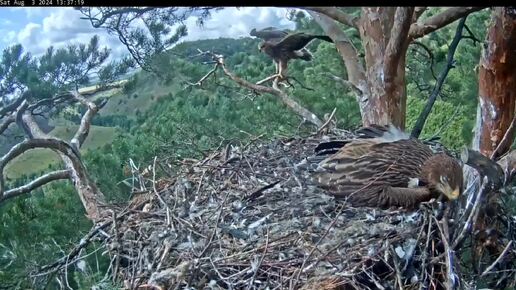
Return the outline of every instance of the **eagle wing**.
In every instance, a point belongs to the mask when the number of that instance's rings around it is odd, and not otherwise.
[[[432,151],[417,139],[404,139],[393,141],[386,141],[382,138],[371,138],[369,139],[356,139],[344,145],[338,152],[323,160],[313,175],[313,182],[337,196],[349,197],[361,204],[372,205],[378,205],[380,199],[387,200],[383,202],[390,203],[394,202],[387,199],[391,198],[397,199],[407,194],[394,188],[407,188],[410,179],[419,177],[420,169],[423,163],[432,155]],[[421,189],[420,195],[426,196],[429,191]]]
[[[288,32],[284,30],[280,30],[276,28],[272,27],[268,27],[258,31],[255,29],[251,30],[250,35],[253,36],[257,37],[269,42],[276,43],[278,42],[286,36],[288,35]]]
[[[301,50],[309,43],[314,39],[319,39],[324,40],[329,42],[333,42],[331,38],[327,36],[323,35],[313,35],[300,32],[301,33],[297,33],[289,34],[279,41],[276,45],[280,47],[285,50],[292,51]]]

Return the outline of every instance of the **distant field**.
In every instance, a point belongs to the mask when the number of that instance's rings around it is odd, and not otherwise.
[[[7,177],[12,179],[20,177],[25,174],[37,173],[48,168],[49,165],[59,161],[59,159],[53,151],[46,149],[34,149],[24,153],[11,162],[6,169]],[[89,135],[80,151],[85,152],[88,150],[97,148],[112,142],[116,133],[114,128],[110,127],[92,126]],[[58,125],[53,131],[49,133],[53,136],[70,140],[77,128],[77,125],[67,126]]]
[[[143,113],[148,110],[157,99],[166,95],[170,92],[177,91],[180,89],[178,84],[174,83],[170,86],[162,85],[156,85],[154,81],[147,76],[140,78],[137,86],[134,92],[129,95],[125,95],[120,91],[116,92],[110,96],[109,102],[99,111],[99,114],[104,116],[111,115],[125,115],[132,118],[136,118],[137,112]]]

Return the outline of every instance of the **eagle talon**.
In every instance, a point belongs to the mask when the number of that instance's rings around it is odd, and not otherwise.
[[[264,41],[259,44],[259,50],[270,56],[274,61],[278,77],[276,81],[282,81],[287,79],[286,74],[288,62],[292,59],[300,59],[306,61],[311,61],[313,57],[306,47],[310,43],[314,40],[318,39],[333,43],[333,40],[329,36],[304,33],[302,32],[290,33],[284,30],[279,30],[273,27],[269,27],[258,31],[252,28],[250,35],[263,39]]]

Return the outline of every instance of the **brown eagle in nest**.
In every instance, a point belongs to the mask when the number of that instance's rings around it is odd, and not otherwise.
[[[307,61],[311,61],[313,57],[311,53],[305,48],[309,43],[315,39],[320,39],[329,42],[333,42],[331,38],[325,35],[318,35],[303,33],[304,32],[290,33],[285,30],[279,30],[273,27],[269,27],[258,31],[252,28],[250,35],[263,39],[264,41],[259,44],[259,50],[269,55],[274,60],[276,67],[276,74],[283,80],[287,69],[288,61],[292,59],[301,59]]]
[[[395,206],[413,208],[421,202],[428,201],[433,198],[443,197],[449,200],[457,199],[463,191],[463,176],[461,166],[456,159],[443,152],[434,152],[431,147],[419,140],[411,137],[406,133],[392,126],[387,127],[374,125],[357,130],[358,139],[339,141],[332,141],[319,144],[315,149],[316,154],[311,160],[316,162],[317,168],[312,174],[312,181],[317,185],[327,190],[337,197],[344,198],[354,206],[368,206],[384,208]]]

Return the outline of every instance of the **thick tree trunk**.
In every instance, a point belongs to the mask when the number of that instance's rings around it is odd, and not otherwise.
[[[491,156],[496,149],[496,157],[508,151],[514,138],[515,133],[514,126],[508,131],[515,117],[516,103],[516,9],[498,7],[493,9],[491,24],[487,33],[486,41],[480,61],[479,74],[479,101],[477,113],[477,121],[475,135],[473,141],[473,148],[480,151],[484,156]],[[503,139],[507,140],[498,147]]]
[[[352,85],[357,93],[357,99],[362,117],[363,125],[378,124],[392,124],[401,128],[405,127],[406,105],[405,63],[407,49],[410,42],[451,23],[475,11],[481,10],[483,7],[452,7],[423,20],[419,20],[426,7],[366,7],[362,9],[360,18],[354,17],[345,13],[337,7],[307,7],[310,13],[319,24],[326,34],[331,37],[344,61],[348,76],[348,83]],[[365,64],[358,56],[358,52],[351,41],[342,30],[334,21],[358,29],[365,54]]]
[[[477,109],[477,120],[472,147],[488,158],[496,159],[508,151],[514,139],[514,122],[516,106],[516,10],[508,8],[498,7],[492,9],[491,24],[488,29],[486,39],[479,66],[479,101]],[[503,226],[495,219],[493,214],[501,211],[501,191],[495,189],[482,197],[481,204],[478,210],[478,217],[474,224],[473,231],[478,238],[474,239],[472,256],[476,265],[489,265],[490,261],[484,257],[499,257],[504,247],[500,236]],[[514,173],[514,151],[508,155],[505,181],[509,183]],[[474,176],[470,171],[466,171],[469,177]]]
[[[363,125],[366,126],[373,124],[387,125],[392,124],[402,129],[405,127],[406,107],[405,63],[405,51],[399,61],[395,75],[385,75],[383,65],[379,63],[367,67],[368,84],[370,89],[370,94],[369,99],[364,107],[363,120]]]
[[[363,125],[377,124],[386,125],[390,123],[404,129],[405,121],[406,93],[405,80],[405,57],[408,44],[407,38],[413,14],[414,8],[378,7],[369,7],[362,9],[359,30],[365,51],[365,62],[367,81],[370,92],[368,101],[364,109],[363,120]]]

